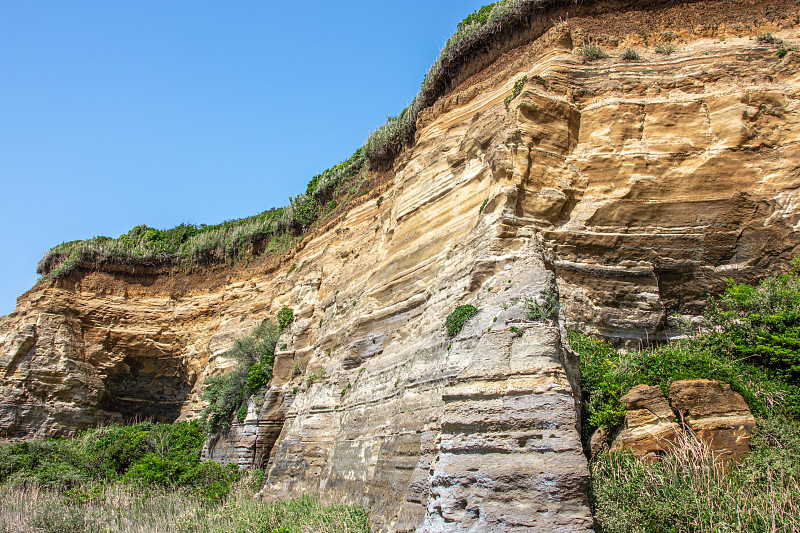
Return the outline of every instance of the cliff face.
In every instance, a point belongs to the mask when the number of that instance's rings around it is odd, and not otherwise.
[[[43,283],[19,299],[16,312],[0,320],[0,431],[6,437],[63,435],[100,422],[138,417],[188,418],[200,411],[202,382],[232,364],[219,356],[233,341],[286,304],[294,309],[296,320],[280,339],[270,391],[251,405],[246,420],[208,448],[209,457],[268,467],[263,496],[276,499],[314,491],[327,500],[368,505],[381,531],[583,531],[592,528],[586,493],[589,470],[580,445],[578,363],[564,342],[565,328],[576,328],[635,343],[669,335],[664,322],[670,312],[693,313],[730,277],[749,279],[786,266],[799,243],[797,193],[800,176],[799,52],[777,57],[775,47],[748,37],[764,30],[789,40],[796,34],[797,12],[771,25],[755,16],[755,4],[737,3],[741,22],[713,27],[694,24],[727,1],[634,11],[575,7],[567,23],[550,25],[567,11],[553,10],[512,43],[489,45],[437,103],[420,114],[415,145],[399,156],[392,171],[345,213],[316,231],[291,255],[236,268],[189,273],[143,266],[137,274],[83,269],[66,279]],[[525,299],[550,297],[561,303],[557,321],[526,321]],[[480,310],[453,339],[443,331],[444,319],[458,304],[474,303]],[[618,56],[587,63],[574,50],[592,38]],[[640,46],[642,61],[619,60],[622,45]],[[653,54],[653,43],[674,39],[676,53]]]

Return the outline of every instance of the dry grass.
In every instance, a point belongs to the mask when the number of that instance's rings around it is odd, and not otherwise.
[[[306,496],[299,499],[268,505],[254,497],[254,484],[244,481],[223,504],[213,505],[188,492],[150,488],[144,489],[120,484],[94,488],[80,493],[60,492],[44,489],[34,485],[24,487],[5,485],[0,487],[0,532],[75,533],[115,532],[124,533],[194,533],[259,532],[270,533],[274,531],[298,533],[366,533],[370,532],[368,514],[360,508],[340,506],[323,507],[315,498]]]
[[[779,533],[800,532],[800,430],[790,423],[761,422],[755,449],[743,464],[726,471],[721,461],[700,441],[689,433],[683,435],[673,453],[653,464],[637,460],[632,455],[616,453],[602,456],[592,464],[592,489],[596,515],[606,533],[621,532],[651,532],[672,531],[678,533],[764,532]]]

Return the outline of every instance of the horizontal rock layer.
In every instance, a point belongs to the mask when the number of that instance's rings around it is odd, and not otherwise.
[[[249,266],[192,273],[144,268],[138,273],[82,269],[70,278],[41,284],[19,299],[15,312],[0,320],[0,435],[7,437],[62,435],[102,422],[148,417],[169,420],[197,415],[203,381],[234,364],[220,356],[235,340],[288,304],[297,318],[280,340],[270,392],[250,402],[247,419],[227,436],[209,444],[207,456],[268,468],[263,497],[279,499],[316,491],[325,501],[366,504],[381,531],[585,531],[591,528],[586,492],[588,468],[580,447],[577,362],[562,342],[565,326],[637,343],[668,336],[664,319],[672,312],[693,313],[730,277],[746,281],[785,266],[798,245],[798,52],[778,58],[774,48],[747,37],[767,29],[788,40],[796,32],[797,14],[779,17],[780,25],[751,19],[751,2],[720,2],[680,4],[652,2],[619,14],[611,7],[574,7],[566,22],[541,33],[562,11],[544,14],[510,50],[490,46],[436,104],[421,112],[415,145],[400,155],[391,174],[368,184],[373,191],[310,236],[290,256],[258,260]],[[480,309],[454,339],[442,329],[446,315],[465,302]],[[687,25],[722,7],[741,14],[742,26]],[[557,318],[531,321],[526,301],[554,299],[561,304]],[[604,44],[615,56],[587,64],[575,50],[590,39]],[[676,53],[660,56],[643,48],[668,38],[677,43]],[[644,60],[626,63],[617,57],[625,45],[639,45]]]

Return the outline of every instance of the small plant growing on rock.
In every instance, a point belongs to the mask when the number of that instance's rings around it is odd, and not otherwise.
[[[511,95],[507,96],[504,101],[506,108],[508,108],[511,101],[519,95],[524,87],[524,86],[527,81],[527,76],[523,76],[516,81]]]
[[[558,309],[558,302],[556,296],[551,292],[545,296],[545,300],[541,302],[534,298],[525,298],[525,305],[526,311],[525,320],[547,322],[553,320]]]
[[[383,202],[384,198],[385,197],[381,196],[376,200],[377,207],[380,207],[381,203]]]
[[[489,200],[488,198],[484,200],[479,210],[479,213],[480,215],[486,206]]]
[[[307,386],[309,387],[317,382],[323,382],[328,379],[329,376],[326,373],[324,368],[319,368],[312,373],[307,379]]]
[[[514,336],[518,337],[522,337],[523,333],[523,331],[517,327],[516,326],[512,326],[508,329],[513,333],[514,333]]]
[[[621,56],[621,59],[625,61],[641,61],[641,56],[633,48],[627,48]]]
[[[474,316],[478,311],[476,307],[472,305],[460,305],[446,318],[446,327],[448,335],[452,337],[459,333],[468,319]]]
[[[763,33],[757,36],[756,40],[760,43],[765,44],[776,44],[780,42],[780,40],[773,36],[771,33],[767,32],[768,33]]]
[[[656,53],[666,55],[670,55],[676,51],[676,47],[674,45],[666,43],[661,43],[656,46],[655,51]]]
[[[293,310],[289,307],[284,305],[277,314],[277,319],[279,328],[282,332],[284,330],[293,322],[294,318]]]
[[[588,44],[584,46],[577,49],[577,53],[582,56],[585,62],[588,62],[600,59],[607,58],[608,54],[600,47],[598,45]]]

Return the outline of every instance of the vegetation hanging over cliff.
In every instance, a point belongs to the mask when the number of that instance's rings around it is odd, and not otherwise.
[[[141,225],[116,239],[102,236],[64,243],[49,250],[36,267],[38,273],[53,279],[67,275],[83,263],[106,264],[181,264],[188,265],[218,263],[233,260],[245,256],[286,250],[316,223],[325,218],[337,207],[341,207],[360,193],[370,168],[388,168],[403,149],[414,142],[419,111],[430,106],[450,89],[451,82],[480,47],[496,40],[499,34],[527,24],[535,9],[560,2],[556,0],[504,0],[484,6],[467,16],[447,42],[439,57],[424,78],[419,92],[410,105],[397,116],[388,118],[350,158],[312,178],[304,193],[289,199],[288,206],[268,210],[257,215],[210,226],[183,224],[171,229],[160,230]]]

